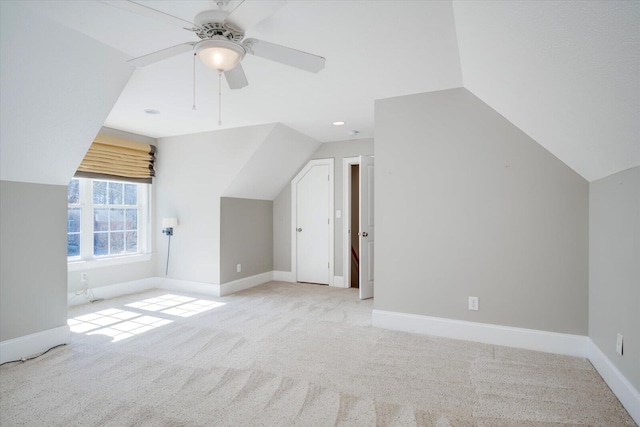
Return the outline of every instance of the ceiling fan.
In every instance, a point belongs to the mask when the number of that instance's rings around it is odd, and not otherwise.
[[[202,61],[208,67],[224,74],[231,89],[239,89],[249,85],[241,63],[246,53],[315,73],[324,68],[326,58],[253,38],[244,39],[246,30],[269,16],[286,3],[286,0],[248,2],[244,0],[232,11],[225,10],[231,0],[220,0],[216,2],[218,9],[206,10],[197,14],[192,22],[174,16],[130,0],[103,0],[99,2],[176,25],[193,32],[199,37],[200,41],[187,42],[129,60],[128,63],[140,67],[155,63],[188,51],[193,51]]]

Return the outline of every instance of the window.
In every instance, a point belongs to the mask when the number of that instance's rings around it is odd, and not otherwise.
[[[149,185],[117,181],[82,178],[75,178],[68,184],[68,193],[67,252],[69,261],[86,261],[143,254],[147,252],[148,244],[147,237],[149,206]]]

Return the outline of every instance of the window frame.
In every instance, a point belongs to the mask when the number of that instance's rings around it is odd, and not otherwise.
[[[73,177],[79,181],[79,203],[73,204],[68,204],[68,208],[80,208],[80,252],[78,256],[67,257],[68,271],[77,271],[92,268],[96,268],[142,261],[147,261],[151,259],[151,184],[131,182],[120,180],[96,179],[80,177]],[[93,203],[93,181],[103,181],[127,184],[133,184],[137,186],[137,204],[128,206],[136,206],[138,210],[138,251],[134,253],[125,253],[110,255],[94,255],[94,209],[115,208],[127,207],[123,205],[98,205]]]

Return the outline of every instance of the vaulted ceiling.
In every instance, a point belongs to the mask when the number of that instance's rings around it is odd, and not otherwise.
[[[349,139],[348,130],[358,130],[361,137],[373,137],[374,103],[376,99],[464,86],[588,180],[597,179],[640,164],[640,1],[545,2],[529,1],[313,1],[291,0],[270,17],[247,30],[247,35],[324,56],[327,66],[317,75],[248,55],[242,62],[250,85],[231,92],[223,81],[222,110],[223,129],[278,121],[321,142]],[[218,129],[217,74],[198,63],[196,75],[196,110],[192,110],[192,53],[187,53],[135,70],[105,122],[107,126],[154,137],[188,134]],[[134,58],[176,44],[195,40],[194,34],[156,20],[93,1],[24,1],[33,11]],[[138,1],[143,4],[190,21],[197,12],[217,7],[213,1]],[[348,122],[343,128],[330,125],[336,119]],[[162,114],[148,115],[144,109],[158,109]],[[29,23],[23,23],[24,32],[29,32]]]

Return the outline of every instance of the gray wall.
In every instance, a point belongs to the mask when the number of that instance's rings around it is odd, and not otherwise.
[[[352,140],[323,143],[309,159],[317,159],[334,158],[334,210],[343,211],[343,184],[342,169],[343,158],[364,155],[374,155],[374,143],[373,139]],[[274,271],[291,271],[291,213],[291,189],[285,187],[274,201]],[[334,218],[334,276],[342,276],[343,252],[342,234],[343,230],[343,219]],[[307,164],[305,163],[298,169],[301,170]],[[288,214],[283,213],[288,210]]]
[[[587,335],[588,324],[588,182],[464,88],[388,99],[377,101],[375,110],[376,158],[376,212],[375,309],[566,333]],[[479,296],[479,311],[468,311],[468,296]]]
[[[590,183],[590,228],[589,309],[589,334],[592,340],[636,388],[640,391],[640,167],[636,167]],[[616,336],[618,332],[624,336],[624,356],[619,356],[615,351]]]
[[[273,202],[273,258],[274,270],[279,271],[291,272],[291,233],[292,229],[291,224],[291,185],[287,184]]]
[[[22,183],[0,180],[0,342],[18,337],[66,325],[67,321],[67,303],[66,230],[65,226],[67,219],[67,186]]]
[[[259,200],[222,197],[220,201],[220,283],[225,283],[273,270],[273,202],[268,200]],[[236,264],[242,264],[242,271],[237,273]]]

